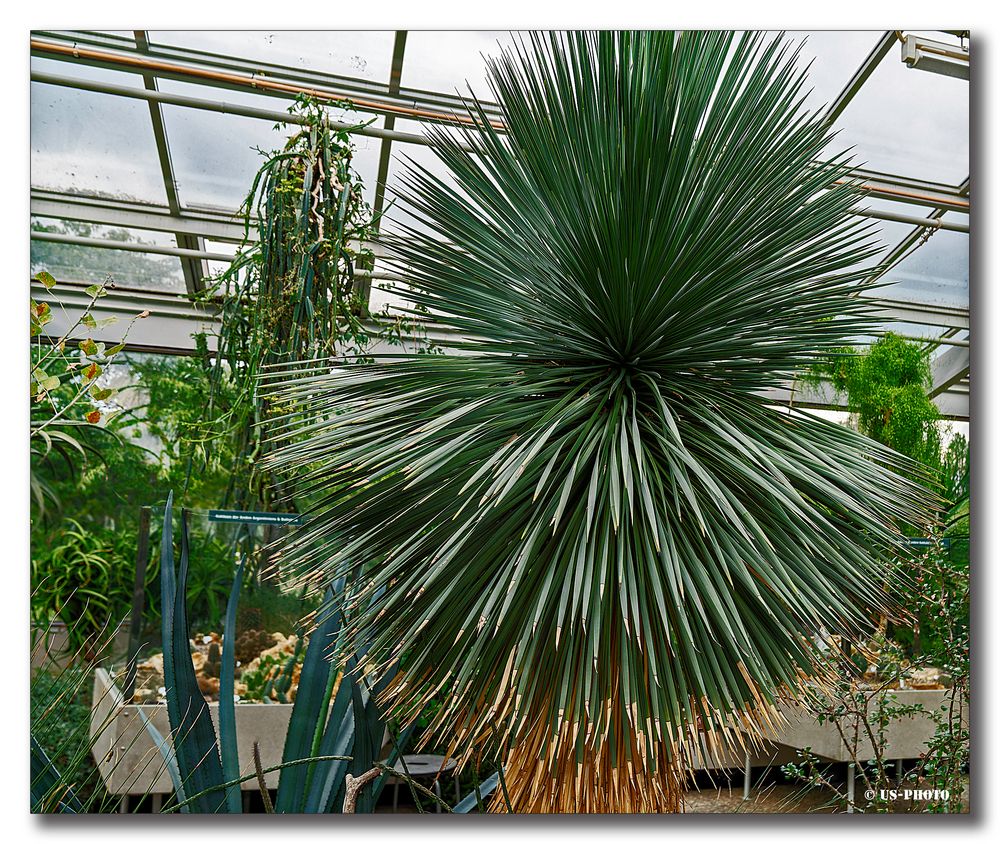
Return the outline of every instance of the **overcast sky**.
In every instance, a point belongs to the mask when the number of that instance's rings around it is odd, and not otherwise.
[[[31,178],[33,186],[103,192],[158,203],[166,203],[147,105],[143,101],[31,83]],[[855,146],[858,163],[898,175],[957,184],[968,174],[968,82],[904,67],[896,44],[838,121],[840,147]],[[244,196],[261,159],[253,147],[274,148],[283,142],[268,121],[167,106],[164,113],[180,195],[185,203],[236,207]],[[384,82],[388,80],[394,36],[393,32],[153,32],[153,41]],[[515,36],[502,32],[412,32],[408,34],[401,81],[402,86],[453,93],[470,85],[479,95],[488,96],[482,54],[494,54]],[[968,237],[942,231],[895,273],[899,296],[957,305],[968,304]],[[873,31],[788,32],[788,37],[803,44],[801,65],[811,62],[809,107],[820,108],[838,95],[881,35]],[[161,88],[217,100],[252,102],[273,110],[283,110],[286,101],[174,82],[162,82]],[[32,68],[60,74],[105,78],[120,84],[141,85],[140,77],[33,58]],[[369,202],[373,196],[380,142],[356,135],[355,167],[365,182]],[[430,149],[394,143],[390,185],[404,166],[405,154],[441,173]],[[879,227],[887,246],[899,241],[910,228],[886,222]],[[419,132],[419,124],[397,120],[397,129]],[[912,206],[897,206],[898,210],[913,213]]]

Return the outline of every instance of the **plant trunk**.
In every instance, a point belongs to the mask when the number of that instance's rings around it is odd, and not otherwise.
[[[507,792],[498,787],[490,808],[492,812],[537,813],[676,813],[682,811],[685,773],[683,760],[668,743],[659,742],[654,745],[654,758],[648,761],[636,735],[627,729],[619,732],[619,741],[600,741],[595,749],[584,742],[579,758],[573,741],[558,740],[545,724],[515,745],[507,755],[503,769]]]

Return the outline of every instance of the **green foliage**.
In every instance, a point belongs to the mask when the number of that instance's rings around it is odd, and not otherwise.
[[[271,654],[261,657],[258,667],[252,670],[244,670],[240,679],[247,686],[247,691],[241,698],[247,701],[252,701],[288,703],[287,692],[295,665],[300,662],[301,653],[297,653],[290,657],[285,654]]]
[[[227,439],[214,437],[214,426],[218,415],[225,413],[236,400],[234,385],[227,382],[215,386],[205,335],[196,335],[196,353],[191,356],[131,356],[129,365],[145,398],[141,414],[142,428],[157,442],[156,457],[160,489],[184,489],[185,500],[195,507],[217,507],[223,503],[235,456],[232,443]],[[214,390],[214,403],[210,409],[206,404]]]
[[[941,466],[940,412],[927,393],[931,385],[931,370],[928,350],[926,345],[902,338],[890,332],[879,338],[867,351],[851,348],[841,349],[837,355],[816,365],[814,372],[829,376],[836,390],[847,396],[849,411],[856,416],[858,429],[869,437],[935,470]]]
[[[93,339],[92,332],[115,322],[114,316],[99,322],[91,315],[96,302],[105,295],[111,280],[86,288],[89,301],[81,313],[60,332],[51,332],[45,328],[53,319],[52,304],[30,300],[30,365],[29,369],[31,481],[32,502],[41,517],[49,504],[61,505],[61,501],[51,474],[62,469],[73,473],[87,453],[97,451],[90,433],[100,430],[97,426],[114,418],[122,410],[116,401],[116,391],[106,374],[124,348],[129,331],[136,320],[148,316],[147,312],[136,314],[127,324],[121,341],[111,346]],[[66,312],[58,293],[51,293],[59,284],[47,270],[41,270],[34,276],[44,287],[58,309]]]
[[[953,508],[949,515],[947,530],[953,533],[969,533],[968,514],[968,501],[970,493],[970,458],[968,441],[963,435],[957,434],[952,437],[943,453],[941,461],[942,466],[941,473],[944,496]],[[955,507],[964,506],[964,512],[954,512]],[[957,521],[964,516],[965,522]]]
[[[91,723],[93,670],[87,665],[72,665],[56,670],[38,671],[31,676],[30,709],[31,770],[30,792],[32,812],[116,812],[120,798],[107,794],[92,757],[92,747],[103,731],[112,725],[108,721]]]
[[[32,621],[45,629],[51,619],[59,619],[66,623],[70,649],[93,655],[95,644],[108,630],[109,625],[125,616],[131,604],[135,572],[135,537],[126,533],[105,529],[86,528],[76,520],[68,519],[50,535],[49,543],[34,549],[32,560],[32,594],[31,607]],[[155,607],[153,593],[149,589],[146,600]],[[155,577],[155,565],[150,574]]]
[[[455,187],[416,165],[403,177],[402,202],[423,225],[386,240],[395,264],[409,279],[412,300],[458,337],[463,355],[413,355],[351,367],[288,363],[267,380],[269,400],[292,408],[281,422],[301,436],[269,459],[315,498],[308,521],[284,551],[283,563],[324,582],[363,570],[359,599],[371,605],[347,630],[353,641],[371,641],[373,678],[403,650],[411,661],[393,699],[422,709],[413,691],[455,684],[433,727],[468,745],[544,748],[571,777],[584,753],[611,754],[610,766],[670,764],[670,735],[692,728],[724,730],[812,668],[814,653],[805,634],[824,627],[853,639],[871,630],[871,617],[896,606],[886,564],[904,522],[927,522],[931,498],[903,475],[920,472],[910,461],[856,433],[807,414],[777,412],[758,394],[871,328],[860,293],[868,282],[858,262],[873,251],[866,226],[849,214],[856,201],[846,157],[826,158],[830,134],[822,118],[799,110],[804,85],[782,40],[714,32],[537,34],[488,65],[506,132],[501,136],[474,101],[468,111],[477,128],[455,132],[431,128],[431,137]]]
[[[339,614],[329,615],[313,633],[304,657],[304,668],[287,735],[275,810],[281,812],[339,812],[347,772],[357,775],[376,767],[379,775],[359,798],[356,811],[371,812],[407,737],[400,736],[388,758],[381,761],[381,744],[386,722],[376,701],[380,689],[357,683],[357,662],[349,660],[342,674],[331,659],[331,648],[338,643]],[[168,500],[160,556],[160,590],[163,607],[162,633],[167,706],[173,741],[173,750],[147,720],[147,729],[154,738],[176,788],[171,811],[241,812],[238,770],[234,701],[235,621],[243,567],[230,577],[223,650],[219,656],[221,681],[219,731],[217,735],[195,678],[190,657],[187,612],[188,573],[199,566],[192,560],[185,522],[182,528],[180,562],[176,561],[173,548],[172,497]],[[91,668],[78,666],[53,674],[40,673],[33,677],[31,707],[31,805],[34,812],[115,811],[119,800],[106,794],[91,758]],[[484,804],[499,780],[494,774],[453,810],[462,814]],[[433,794],[411,780],[410,785],[434,800]],[[96,736],[111,723],[95,725]]]
[[[44,623],[52,615],[68,622],[75,644],[81,644],[112,618],[122,618],[131,606],[140,507],[161,502],[170,485],[187,486],[186,500],[199,507],[217,507],[225,491],[231,455],[223,441],[206,449],[197,435],[205,420],[205,399],[210,387],[205,351],[203,357],[128,356],[126,371],[120,358],[114,369],[132,373],[136,385],[117,394],[115,411],[99,426],[84,422],[72,428],[72,441],[65,439],[62,428],[42,432],[53,444],[48,452],[32,453],[32,485],[44,484],[46,508],[37,500],[31,538],[35,592],[32,605],[33,617]],[[201,564],[191,573],[189,601],[194,622],[207,627],[219,624],[235,560],[228,538],[201,533],[195,537]],[[72,381],[66,378],[47,399],[61,407],[74,398]],[[147,621],[155,625],[159,622],[159,603],[155,595],[147,594]],[[61,518],[60,513],[73,513],[73,519]],[[148,582],[155,582],[155,564]]]
[[[93,779],[95,771],[88,752],[88,735],[90,715],[91,679],[90,671],[83,667],[71,667],[57,673],[42,671],[32,677],[30,691],[32,734],[58,771],[68,772],[72,767],[79,772],[73,777],[75,790],[79,791],[82,783]]]
[[[386,780],[389,768],[397,761],[407,738],[398,736],[386,761],[380,759],[385,720],[377,701],[383,685],[369,686],[357,677],[360,653],[348,658],[341,673],[338,645],[346,594],[343,580],[327,593],[336,609],[326,615],[311,635],[289,724],[274,811],[281,813],[327,813],[341,810],[345,775],[358,776],[375,768],[379,774],[358,799],[357,812],[372,812]],[[190,659],[185,594],[190,561],[186,522],[182,519],[180,565],[175,562],[172,533],[172,496],[168,499],[161,550],[160,579],[163,606],[171,608],[163,614],[164,676],[171,733],[176,754],[174,775],[179,788],[175,795],[174,809],[214,813],[242,811],[239,799],[232,799],[237,780],[225,779],[224,773],[237,771],[233,693],[232,648],[226,648],[223,658],[231,663],[222,673],[226,684],[220,691],[219,734],[215,730],[198,687]],[[233,635],[241,577],[237,575],[232,586],[227,613],[227,638]],[[276,683],[287,679],[300,655],[298,650],[282,667]],[[485,797],[495,785],[495,781],[481,785],[480,792]],[[459,811],[470,811],[469,801],[464,801]]]
[[[236,565],[236,557],[232,543],[224,538],[196,533],[191,541],[197,557],[188,571],[186,596],[189,616],[192,624],[204,629],[214,628],[221,624]],[[150,618],[155,622],[159,615],[153,613]],[[147,583],[152,583],[152,575],[147,575]]]
[[[53,617],[66,623],[72,651],[80,650],[92,656],[94,644],[115,620],[124,618],[131,608],[135,575],[137,531],[130,523],[113,527],[66,518],[47,531],[36,533],[32,557],[32,620],[44,628]],[[201,535],[194,538],[199,557],[188,578],[188,601],[193,621],[204,628],[220,624],[235,564],[232,546],[218,538]],[[155,587],[158,562],[152,559],[147,570],[144,618],[149,624],[157,625],[160,617],[159,597]]]
[[[287,633],[299,629],[302,619],[318,608],[319,598],[302,590],[297,592],[273,588],[268,584],[250,585],[241,597],[239,606],[237,626],[237,630],[255,630]]]
[[[813,367],[811,377],[829,376],[836,389],[846,394],[856,424],[863,433],[923,463],[930,471],[922,474],[923,482],[942,494],[949,509],[943,523],[920,535],[933,543],[925,553],[901,555],[895,565],[907,573],[903,596],[912,621],[888,625],[887,638],[881,644],[880,673],[892,678],[922,664],[942,668],[950,681],[944,708],[926,714],[935,722],[935,735],[916,767],[908,773],[902,787],[949,790],[949,800],[928,802],[920,810],[931,812],[961,812],[969,757],[969,733],[961,723],[969,701],[969,443],[963,435],[955,434],[943,449],[940,413],[927,394],[931,377],[929,346],[888,334],[866,350],[847,348]],[[849,701],[872,694],[854,689],[854,670],[845,673],[833,703],[816,709],[819,719],[836,720],[848,709],[870,734],[884,738],[888,718],[907,714],[888,707],[878,707],[874,718],[864,709],[852,708]],[[874,791],[895,786],[896,772],[888,773],[881,752],[875,760],[858,766],[867,787]],[[787,767],[787,772],[808,784],[835,788],[816,759],[807,755],[801,762]],[[867,811],[893,811],[894,805],[875,800]]]

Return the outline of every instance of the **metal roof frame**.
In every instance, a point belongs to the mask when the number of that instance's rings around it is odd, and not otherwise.
[[[144,100],[148,106],[167,199],[165,206],[76,193],[31,189],[31,212],[34,216],[169,233],[177,247],[122,242],[32,231],[35,240],[177,256],[181,261],[189,297],[201,292],[209,261],[230,261],[232,256],[207,249],[206,240],[240,244],[247,233],[237,210],[186,206],[178,192],[162,106],[167,104],[288,123],[300,122],[283,110],[162,91],[158,81],[167,79],[209,88],[252,93],[286,101],[306,92],[334,105],[348,99],[362,112],[383,116],[382,126],[339,124],[343,128],[381,140],[373,210],[378,214],[383,207],[393,143],[430,145],[426,136],[394,130],[398,116],[443,125],[470,125],[466,103],[460,95],[404,87],[401,83],[405,59],[406,30],[395,32],[389,80],[381,82],[152,42],[145,30],[136,30],[133,38],[96,31],[33,31],[30,54],[63,62],[136,74],[142,81],[142,87],[34,71],[32,81]],[[886,259],[892,263],[939,229],[969,233],[967,221],[944,218],[948,211],[969,214],[970,179],[951,185],[859,168],[851,172],[871,197],[922,209],[918,212],[882,208],[858,209],[859,215],[913,226]],[[927,341],[951,348],[935,357],[931,392],[947,417],[968,418],[969,311],[928,302],[911,302],[886,296],[884,289],[872,303],[885,320],[942,328],[942,335]],[[210,307],[195,306],[174,294],[117,290],[101,302],[107,311],[126,311],[141,299],[154,316],[144,322],[149,342],[130,342],[130,346],[169,353],[187,353],[192,345],[184,332],[194,324],[211,325],[216,318]],[[885,31],[825,113],[831,125],[853,100],[898,38],[897,32]],[[774,399],[808,406],[830,408],[843,407],[838,398],[822,392],[816,396],[793,395],[792,390]],[[494,103],[485,103],[486,114],[502,132],[501,113]],[[165,343],[154,343],[157,327],[163,328]],[[46,292],[32,285],[33,294],[45,300]],[[382,272],[376,278],[399,278]]]

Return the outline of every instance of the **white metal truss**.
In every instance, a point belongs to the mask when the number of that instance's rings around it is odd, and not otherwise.
[[[62,61],[68,72],[32,71],[31,81],[143,100],[148,104],[167,200],[166,206],[32,188],[31,214],[38,217],[165,233],[173,237],[177,246],[148,245],[33,231],[32,238],[78,245],[172,255],[180,259],[189,296],[200,292],[208,261],[229,261],[232,257],[206,247],[206,240],[236,245],[255,233],[252,224],[247,230],[235,210],[186,206],[177,189],[162,106],[169,105],[251,117],[272,122],[297,122],[285,110],[225,101],[217,92],[239,91],[287,101],[303,91],[329,101],[351,99],[360,111],[384,116],[383,126],[352,127],[355,132],[382,140],[375,191],[375,212],[382,205],[393,143],[428,145],[425,135],[396,131],[395,121],[400,116],[426,123],[468,123],[466,104],[459,95],[408,88],[401,84],[407,31],[396,32],[389,79],[381,82],[155,43],[140,29],[132,37],[89,31],[47,31],[31,33],[31,55]],[[911,225],[913,231],[896,246],[889,261],[913,248],[930,229],[969,233],[970,182],[950,185],[857,168],[853,173],[869,195],[900,207],[858,210],[865,216]],[[887,321],[942,329],[937,341],[946,349],[934,360],[932,395],[946,417],[968,419],[969,309],[893,299],[884,288],[873,301],[874,310]],[[174,294],[116,289],[98,304],[102,314],[122,316],[149,309],[151,317],[135,324],[129,346],[146,351],[181,354],[193,351],[192,333],[214,330],[217,309]],[[827,111],[831,125],[847,107],[899,39],[892,31],[884,32]],[[791,389],[774,392],[775,401],[809,407],[840,408],[843,401],[829,389],[806,391]],[[73,75],[73,67],[83,65],[138,74],[143,86],[130,86]],[[931,64],[942,56],[922,51],[923,40],[903,37],[903,60],[912,65]],[[163,92],[158,83],[163,78],[201,86],[207,96]],[[82,286],[61,283],[69,315],[87,301]],[[499,108],[486,102],[484,112],[501,129]],[[32,295],[43,301],[52,298],[40,285],[32,284]],[[49,327],[59,331],[58,317]],[[379,243],[369,244],[380,255]]]

